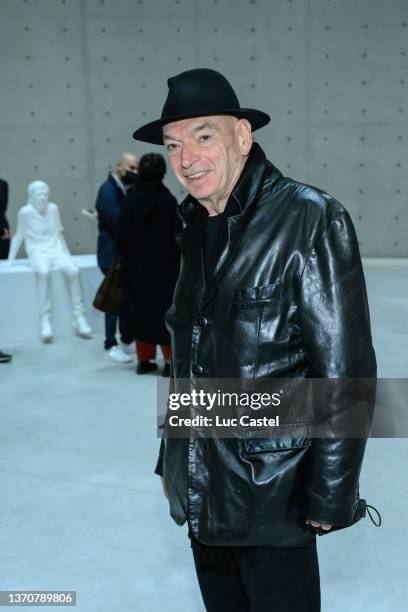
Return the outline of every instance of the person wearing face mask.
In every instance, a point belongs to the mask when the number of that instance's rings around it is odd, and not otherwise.
[[[16,231],[11,242],[8,259],[10,263],[14,260],[23,242],[31,266],[37,274],[41,333],[42,341],[47,342],[52,340],[50,284],[50,270],[55,269],[61,269],[67,277],[69,283],[73,313],[73,325],[76,332],[79,336],[89,338],[92,331],[84,315],[84,309],[79,279],[78,267],[71,256],[62,233],[63,229],[57,204],[49,202],[49,187],[45,182],[37,180],[30,183],[27,190],[28,197],[27,204],[21,208],[18,214]]]
[[[98,228],[97,255],[98,265],[104,275],[119,256],[118,243],[118,231],[121,200],[126,196],[127,192],[137,181],[137,176],[139,160],[133,153],[124,152],[119,157],[115,165],[115,170],[109,174],[106,180],[99,188],[95,206],[98,217]],[[130,362],[134,353],[133,344],[133,336],[128,316],[124,315],[105,314],[105,338],[104,347],[106,357],[118,363]],[[120,347],[116,337],[118,324],[120,335]]]

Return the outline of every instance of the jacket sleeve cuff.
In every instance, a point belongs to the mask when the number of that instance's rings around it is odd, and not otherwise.
[[[358,503],[358,497],[356,496],[354,501],[346,505],[334,505],[326,503],[310,488],[306,487],[305,495],[302,506],[302,513],[304,517],[313,521],[334,526],[347,526],[353,524],[354,518]]]

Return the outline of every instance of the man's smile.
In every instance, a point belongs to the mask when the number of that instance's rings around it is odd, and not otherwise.
[[[186,175],[185,175],[184,179],[185,177],[188,181],[192,181],[196,182],[205,177],[209,174],[210,171],[208,170],[206,171],[200,171]]]

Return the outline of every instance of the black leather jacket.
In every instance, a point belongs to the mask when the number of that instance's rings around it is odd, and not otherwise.
[[[333,197],[318,189],[285,177],[268,160],[256,142],[231,196],[239,211],[228,218],[228,237],[213,274],[205,283],[201,232],[206,210],[189,195],[179,207],[185,226],[181,239],[182,263],[172,305],[165,316],[172,343],[172,389],[177,391],[178,379],[187,378],[194,382],[200,377],[253,379],[272,378],[371,378],[376,376],[376,361],[372,343],[366,290],[356,234],[348,213]],[[217,545],[297,545],[316,537],[304,523],[305,518],[338,526],[353,524],[359,499],[358,482],[365,446],[363,439],[307,439],[288,436],[277,443],[276,439],[167,439],[162,441],[156,473],[163,475],[166,484],[172,518],[180,525],[187,520],[194,536],[203,543]]]

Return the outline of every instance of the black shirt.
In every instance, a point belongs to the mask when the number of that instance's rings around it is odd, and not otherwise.
[[[216,215],[206,217],[206,222],[204,228],[204,250],[205,268],[206,280],[208,281],[209,276],[213,273],[223,248],[227,241],[228,237],[228,217],[239,212],[239,210],[234,200],[230,199],[224,211]]]
[[[224,244],[227,237],[227,216],[225,212],[212,216],[207,217],[205,227],[204,247],[205,267],[206,279],[208,280],[209,277],[213,272],[220,254],[221,246]]]

